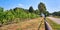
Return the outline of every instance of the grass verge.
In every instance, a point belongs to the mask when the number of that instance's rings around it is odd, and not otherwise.
[[[52,26],[53,30],[60,30],[60,24],[58,24],[54,22],[48,18],[47,19],[48,23]]]

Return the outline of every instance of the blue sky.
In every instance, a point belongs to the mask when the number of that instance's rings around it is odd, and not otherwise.
[[[29,9],[30,5],[31,6],[35,9],[38,9],[38,4],[41,2],[45,3],[47,10],[48,11],[51,13],[56,11],[60,11],[60,0],[0,0],[0,7],[3,7],[5,9],[11,9],[17,7],[26,8],[24,9]]]

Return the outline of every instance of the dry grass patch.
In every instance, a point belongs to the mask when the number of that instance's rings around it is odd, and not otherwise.
[[[15,24],[8,25],[4,27],[0,28],[3,30],[38,30],[39,24],[40,23],[41,23],[42,18],[37,18],[35,19],[29,20],[22,22]],[[42,23],[41,29],[44,30],[44,23]]]

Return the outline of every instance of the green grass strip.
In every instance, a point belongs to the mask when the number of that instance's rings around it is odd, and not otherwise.
[[[48,23],[52,26],[53,30],[60,30],[60,24],[58,24],[54,22],[48,18],[47,19]]]

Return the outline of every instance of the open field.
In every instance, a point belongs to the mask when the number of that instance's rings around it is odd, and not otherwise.
[[[37,18],[35,19],[29,20],[22,22],[16,23],[18,24],[13,24],[7,25],[3,27],[0,28],[0,30],[38,30],[38,29],[39,25],[41,22],[42,20],[42,24],[40,25],[42,25],[39,29],[42,30],[44,30],[44,27],[43,18]]]

